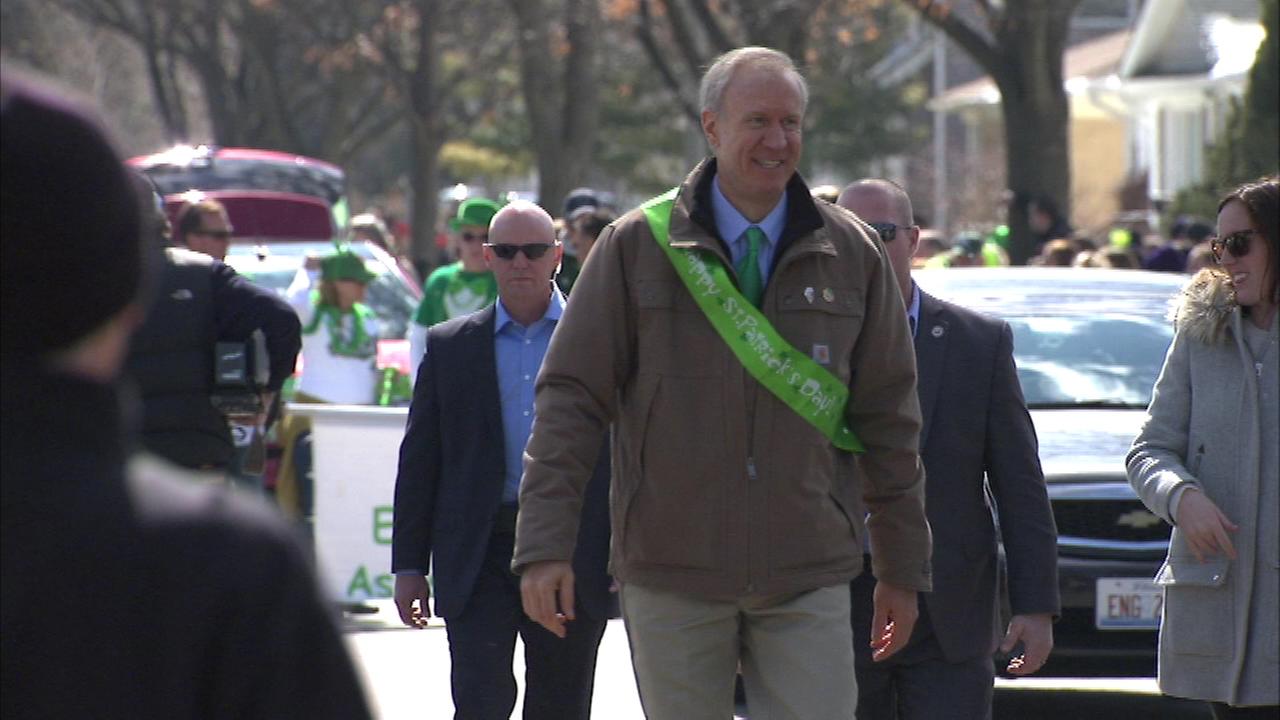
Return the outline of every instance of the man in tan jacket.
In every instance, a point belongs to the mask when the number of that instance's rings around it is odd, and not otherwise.
[[[618,581],[642,703],[649,718],[723,718],[732,715],[734,674],[740,663],[753,718],[852,718],[856,696],[847,583],[862,570],[864,522],[875,552],[876,595],[873,641],[878,659],[888,657],[905,644],[917,616],[917,592],[930,589],[930,535],[923,508],[923,472],[917,451],[920,422],[911,337],[890,263],[868,227],[842,209],[814,200],[796,171],[808,88],[787,55],[763,48],[741,48],[719,58],[702,80],[702,126],[715,156],[697,166],[676,192],[627,214],[602,232],[554,336],[537,383],[534,429],[526,449],[513,567],[521,573],[525,613],[560,636],[574,617],[572,555],[584,487],[595,462],[600,434],[613,423],[611,511],[613,530],[611,568]],[[815,419],[814,406],[829,407],[844,433]],[[865,446],[861,462],[848,450]],[[735,330],[718,331],[726,317]]]

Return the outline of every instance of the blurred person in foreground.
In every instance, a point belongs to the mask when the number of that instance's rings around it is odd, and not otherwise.
[[[865,571],[851,585],[858,687],[858,720],[921,720],[950,717],[978,720],[991,717],[994,678],[992,655],[997,649],[1012,656],[1006,670],[1017,676],[1039,671],[1053,647],[1052,623],[1060,611],[1057,571],[1057,533],[1038,456],[1037,438],[1016,374],[1010,325],[938,299],[922,291],[911,277],[911,262],[919,237],[906,191],[888,180],[866,179],[847,186],[836,201],[877,229],[894,269],[915,338],[919,395],[923,420],[921,456],[926,470],[926,507],[935,542],[933,591],[921,595],[920,616],[908,645],[898,655],[881,663],[872,662],[870,630],[875,577],[871,569],[874,550],[865,557]],[[997,531],[987,497],[987,485],[1000,518],[999,537],[1005,550],[1011,619],[1002,639],[995,623],[999,615]]]
[[[120,160],[93,120],[50,92],[6,75],[0,82],[0,171],[3,175],[0,241],[3,274],[2,413],[2,579],[0,586],[0,715],[6,718],[370,718],[357,676],[301,550],[273,512],[157,459],[131,454],[129,419],[117,382],[130,335],[143,315],[144,265],[160,262],[150,238],[143,238],[139,202]]]
[[[497,285],[494,277],[484,260],[483,246],[488,240],[489,224],[499,208],[499,204],[486,198],[476,197],[461,201],[455,216],[450,222],[453,246],[459,259],[455,262],[438,268],[429,275],[424,285],[424,295],[409,327],[411,377],[415,377],[425,349],[426,330],[435,324],[479,310],[493,303],[497,295]]]
[[[736,669],[741,665],[749,711],[759,717],[849,718],[856,706],[848,582],[861,572],[864,530],[876,545],[876,658],[890,657],[906,643],[917,615],[917,592],[930,589],[930,539],[922,502],[924,479],[917,450],[920,424],[910,332],[891,266],[869,228],[845,210],[815,200],[797,172],[808,87],[786,54],[755,46],[732,51],[718,58],[702,79],[700,122],[715,157],[702,161],[679,187],[618,219],[598,238],[550,344],[537,385],[536,420],[525,456],[513,567],[521,574],[525,613],[561,637],[575,620],[572,556],[585,486],[598,457],[600,438],[612,422],[612,571],[621,584],[621,600],[641,702],[649,719],[731,717]]]
[[[562,314],[564,301],[552,282],[562,252],[548,214],[532,202],[516,200],[499,211],[493,219],[484,256],[496,277],[500,291],[495,305],[431,328],[401,449],[396,486],[392,556],[396,604],[403,622],[410,627],[426,628],[432,592],[425,573],[433,572],[436,614],[444,618],[449,640],[452,694],[457,718],[494,719],[511,717],[518,691],[512,668],[516,637],[524,642],[525,689],[523,717],[527,720],[587,720],[590,716],[597,650],[612,609],[607,566],[609,540],[608,497],[609,465],[607,454],[598,459],[584,501],[581,528],[574,552],[576,617],[564,642],[523,613],[518,577],[510,572],[523,453],[533,421],[534,381],[550,338]]]
[[[137,191],[145,199],[142,217],[144,239],[153,240],[163,259],[144,322],[133,335],[124,373],[137,387],[142,400],[141,442],[147,450],[185,468],[226,473],[238,485],[261,492],[261,473],[245,473],[244,454],[254,441],[247,436],[238,444],[228,423],[235,421],[238,431],[264,434],[267,412],[286,379],[292,374],[300,346],[300,325],[294,310],[274,293],[243,278],[225,264],[202,253],[168,246],[167,222],[159,198],[150,182],[137,171],[130,173]],[[250,414],[229,416],[215,404],[215,355],[220,341],[235,341],[255,356],[259,354],[255,335],[259,336],[267,368],[246,367],[246,374],[264,371],[261,386],[249,375],[242,394],[256,400],[261,410]]]
[[[1280,380],[1280,349],[1278,345],[1280,181],[1273,177],[1233,189],[1219,204],[1216,237],[1210,240],[1220,267],[1199,271],[1184,289],[1174,312],[1175,334],[1153,392],[1147,418],[1127,457],[1129,480],[1147,508],[1174,526],[1166,560],[1154,579],[1164,590],[1157,683],[1165,695],[1209,701],[1215,718],[1275,718],[1280,712],[1280,535]]]
[[[233,231],[226,209],[220,201],[209,198],[204,198],[186,202],[177,213],[173,234],[177,245],[208,256],[220,261],[225,261]]]

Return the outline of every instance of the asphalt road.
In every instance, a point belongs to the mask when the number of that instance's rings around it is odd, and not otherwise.
[[[378,614],[346,616],[346,638],[360,668],[377,717],[383,720],[446,720],[452,717],[447,639],[443,623],[435,619],[426,630],[409,630],[400,624],[391,601],[377,601]],[[994,720],[1207,720],[1210,716],[1203,705],[1160,697],[1153,678],[1063,678],[1033,677],[1014,680],[998,679],[994,707]],[[611,621],[600,647],[592,718],[604,720],[644,720],[633,678],[624,628],[620,620]],[[516,676],[522,686],[520,651],[517,645]]]

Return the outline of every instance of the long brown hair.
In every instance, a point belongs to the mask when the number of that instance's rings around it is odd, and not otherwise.
[[[1280,216],[1280,178],[1274,175],[1252,182],[1244,183],[1226,194],[1218,204],[1218,213],[1231,201],[1239,201],[1246,209],[1252,223],[1261,234],[1267,244],[1270,261],[1266,290],[1272,299],[1280,299]]]

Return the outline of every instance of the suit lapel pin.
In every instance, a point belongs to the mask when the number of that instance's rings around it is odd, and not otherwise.
[[[812,304],[814,300],[815,292],[814,287],[806,287],[803,292],[804,297],[808,303]]]
[[[833,302],[835,298],[834,291],[830,288],[824,288],[822,292],[822,297],[825,302],[829,303]]]
[[[945,331],[942,325],[935,325],[931,330],[931,335],[935,338],[940,338],[944,335]]]

